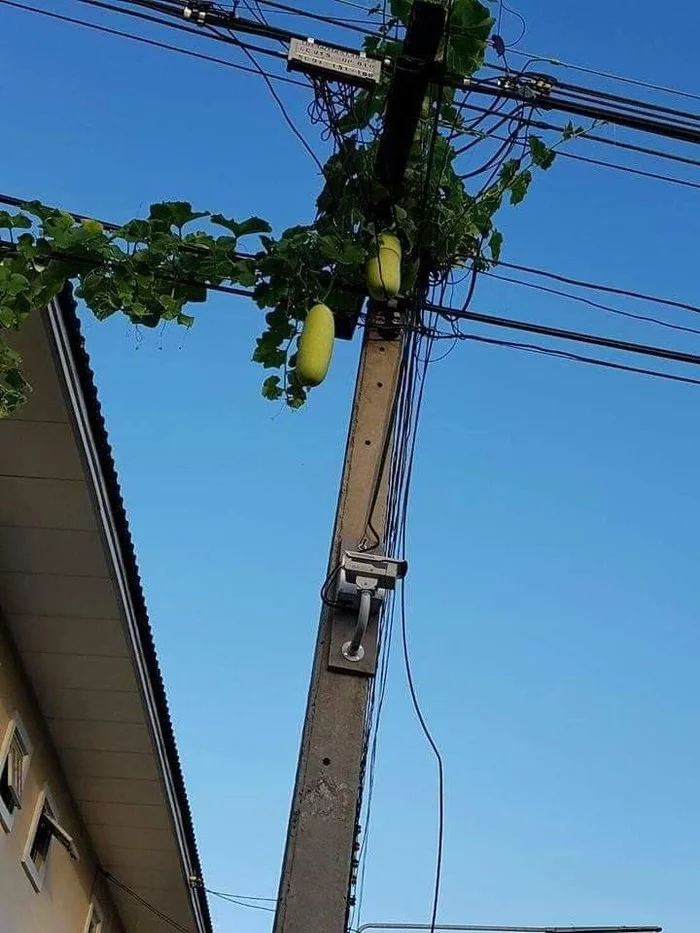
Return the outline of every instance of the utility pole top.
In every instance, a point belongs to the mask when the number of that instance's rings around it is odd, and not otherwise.
[[[434,63],[445,29],[445,8],[441,5],[423,0],[415,0],[401,55],[397,59],[393,82],[388,95],[384,130],[381,137],[377,157],[377,174],[379,182],[386,190],[388,203],[397,200],[400,195],[404,177],[423,103],[434,68]]]

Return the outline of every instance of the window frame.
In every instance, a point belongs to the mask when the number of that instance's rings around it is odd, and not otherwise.
[[[30,855],[36,836],[40,820],[46,805],[48,806],[54,819],[57,819],[57,811],[54,799],[48,786],[46,784],[38,796],[28,834],[21,860],[22,865],[35,891],[39,894],[43,888],[51,851],[51,844],[54,840],[53,834],[51,835],[46,857],[41,867],[38,869]]]
[[[25,726],[18,712],[14,711],[9,721],[0,750],[0,774],[5,767],[16,735],[17,735],[25,750],[22,775],[23,792],[26,788],[26,780],[32,755],[32,746],[29,740]],[[10,812],[0,796],[0,824],[5,832],[9,833],[12,831],[18,810],[22,808],[21,801],[14,810]]]
[[[88,912],[84,928],[83,933],[92,933],[91,929],[91,925],[95,919],[97,925],[94,933],[108,933],[105,922],[104,913],[98,901],[93,898],[89,906]]]

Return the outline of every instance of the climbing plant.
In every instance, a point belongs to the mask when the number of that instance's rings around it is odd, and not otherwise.
[[[334,152],[325,163],[314,223],[291,227],[275,238],[268,222],[255,217],[236,221],[216,212],[194,211],[186,201],[152,204],[148,217],[108,229],[96,220],[81,219],[34,201],[13,212],[0,211],[0,417],[22,405],[29,390],[18,355],[1,331],[18,331],[32,310],[47,305],[69,281],[75,282],[75,294],[100,321],[119,312],[135,324],[150,327],[171,321],[190,328],[194,321],[190,305],[205,301],[210,287],[237,286],[247,289],[265,314],[265,329],[257,340],[252,359],[274,372],[263,380],[262,395],[271,400],[283,398],[292,409],[303,405],[308,391],[296,372],[296,340],[309,307],[320,300],[337,312],[358,313],[365,293],[365,263],[378,246],[377,204],[384,198],[374,175],[379,132],[391,76],[385,67],[379,87],[335,96],[326,86],[317,85],[317,107],[335,141]],[[556,151],[530,133],[519,157],[503,160],[482,187],[471,191],[455,169],[459,141],[480,142],[480,131],[465,123],[453,89],[442,86],[426,97],[401,195],[383,222],[401,241],[404,293],[412,289],[419,260],[438,280],[465,263],[482,269],[499,260],[503,239],[493,220],[505,200],[517,205],[527,194],[534,168],[549,169]],[[441,52],[448,73],[469,77],[482,67],[495,20],[480,0],[453,0],[447,46]],[[413,0],[390,0],[391,16],[378,35],[365,39],[366,53],[393,59],[401,44],[390,36],[398,24],[407,24]],[[580,132],[568,126],[563,138]]]

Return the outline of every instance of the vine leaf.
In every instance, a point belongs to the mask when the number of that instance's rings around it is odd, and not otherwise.
[[[515,206],[522,201],[525,197],[532,179],[532,173],[528,170],[524,170],[518,174],[510,186],[510,203]]]
[[[0,229],[31,229],[32,223],[29,218],[22,214],[16,214],[12,215],[2,209],[0,212]]]
[[[273,401],[279,400],[283,396],[284,392],[280,385],[280,376],[270,376],[263,381],[261,395],[268,400]]]
[[[270,224],[266,221],[258,217],[253,217],[241,222],[237,222],[221,214],[211,214],[211,222],[229,230],[237,237],[255,234],[266,234],[272,231]]]
[[[549,169],[552,165],[556,157],[556,152],[545,144],[539,136],[531,134],[528,138],[528,144],[533,165],[545,170]]]
[[[503,240],[503,236],[498,230],[494,230],[489,240],[489,249],[494,262],[499,262]]]
[[[150,208],[149,219],[180,228],[181,228],[191,221],[208,216],[208,212],[204,211],[200,212],[193,211],[192,206],[189,202],[179,202],[163,202],[152,204]]]

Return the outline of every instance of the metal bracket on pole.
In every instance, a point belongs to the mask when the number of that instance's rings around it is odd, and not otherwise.
[[[351,550],[344,550],[338,574],[329,658],[329,668],[369,676],[375,674],[377,661],[377,627],[379,613],[386,597],[387,590],[394,589],[397,581],[405,576],[408,564],[403,560]]]

